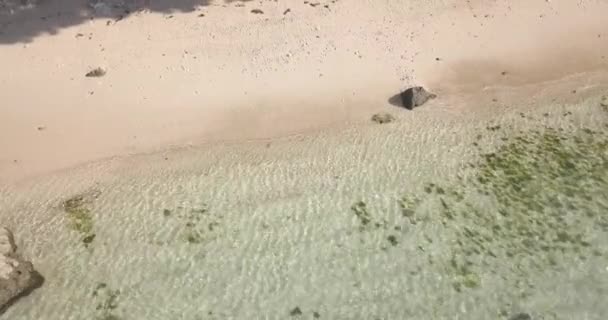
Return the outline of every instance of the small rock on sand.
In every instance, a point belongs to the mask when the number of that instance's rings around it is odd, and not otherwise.
[[[41,276],[34,270],[32,263],[23,259],[20,255],[16,253],[16,248],[12,233],[6,228],[0,226],[0,315],[13,303],[18,299],[41,285],[43,280]]]
[[[408,89],[404,91],[400,94],[402,101],[404,107],[410,110],[414,108],[422,105],[428,101],[428,100],[433,99],[438,96],[427,91],[422,87],[417,87],[413,87]]]
[[[392,122],[396,119],[391,114],[387,113],[377,113],[379,114],[374,114],[371,118],[372,121],[377,123],[379,124],[383,124]]]
[[[100,68],[96,68],[88,72],[85,76],[88,77],[101,77],[105,75],[106,73],[106,71],[104,69]]]

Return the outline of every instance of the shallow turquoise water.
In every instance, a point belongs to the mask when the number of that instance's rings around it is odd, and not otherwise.
[[[1,319],[460,319],[505,319],[521,311],[538,319],[603,319],[608,312],[604,297],[608,296],[608,149],[608,115],[595,100],[581,105],[552,107],[487,121],[466,119],[437,120],[430,114],[418,113],[415,127],[409,114],[398,115],[395,123],[357,128],[329,137],[321,135],[270,143],[194,149],[136,157],[109,164],[94,164],[23,186],[6,188],[0,192],[0,215],[15,232],[21,249],[47,279],[44,286],[8,310]]]

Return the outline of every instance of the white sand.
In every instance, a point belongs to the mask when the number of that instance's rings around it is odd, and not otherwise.
[[[33,9],[0,16],[0,71],[0,102],[0,180],[15,181],[102,158],[150,151],[170,145],[199,144],[203,142],[275,137],[321,127],[336,126],[346,121],[365,122],[374,111],[390,109],[386,99],[405,87],[421,83],[450,100],[465,88],[476,91],[489,86],[508,86],[559,78],[568,74],[608,68],[605,13],[608,7],[605,1],[538,1],[496,1],[490,2],[426,1],[422,3],[350,1],[324,2],[316,8],[298,1],[247,3],[233,2],[220,7],[221,2],[185,13],[140,13],[107,25],[107,18],[89,20],[74,1],[48,1]],[[104,78],[85,78],[84,74],[96,67],[108,69]],[[163,1],[151,1],[152,8],[162,8]],[[263,16],[250,13],[254,7],[264,10]],[[455,104],[450,111],[466,112]]]
[[[431,1],[409,6],[400,1],[341,1],[314,8],[297,0],[207,7],[195,12],[133,15],[107,27],[105,19],[63,25],[56,34],[31,36],[39,14],[25,21],[2,15],[0,25],[12,21],[0,37],[0,102],[0,222],[14,230],[19,247],[47,279],[43,287],[10,308],[0,319],[96,319],[111,314],[124,319],[288,319],[297,305],[307,320],[316,312],[324,319],[491,319],[521,311],[549,319],[602,319],[608,311],[603,299],[608,289],[606,255],[580,260],[563,257],[562,268],[524,274],[532,289],[498,272],[483,272],[480,287],[460,294],[452,289],[453,275],[445,272],[454,238],[432,221],[416,227],[401,219],[396,199],[419,189],[428,181],[453,182],[461,167],[476,156],[470,144],[490,122],[522,128],[540,124],[521,120],[518,112],[528,112],[548,123],[570,130],[604,125],[606,114],[597,112],[598,96],[608,89],[607,23],[601,19],[608,5],[601,1],[496,1],[491,4]],[[96,237],[90,249],[85,249],[60,206],[63,199],[92,190],[100,193],[89,205]],[[402,87],[422,83],[441,97],[411,113],[390,106],[387,100]],[[367,203],[374,219],[401,229],[361,233],[350,206],[361,199]],[[107,291],[94,298],[91,294],[100,281],[119,291],[116,308],[104,313],[95,307],[108,301]],[[187,221],[207,230],[193,245],[182,238]],[[370,115],[381,110],[395,114],[397,122],[381,126],[370,123]],[[108,69],[106,77],[86,79],[83,74],[97,65]],[[593,245],[608,247],[606,234],[593,234]],[[31,42],[25,44],[11,36],[22,27]],[[399,234],[399,246],[391,247],[385,239],[392,234]],[[200,220],[191,220],[192,210],[208,209]],[[421,244],[427,236],[435,237],[435,245]],[[262,8],[264,16],[248,13],[252,8]],[[558,117],[569,110],[572,118]],[[78,32],[91,37],[74,38]]]

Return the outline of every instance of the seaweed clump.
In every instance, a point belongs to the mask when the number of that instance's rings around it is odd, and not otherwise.
[[[493,205],[493,210],[483,209],[469,201],[450,195],[434,186],[427,188],[427,193],[433,193],[439,200],[445,226],[455,231],[457,237],[449,265],[456,278],[454,288],[459,291],[464,287],[473,288],[481,284],[478,274],[489,269],[496,272],[505,267],[523,279],[531,272],[541,272],[547,268],[559,268],[560,260],[566,257],[584,260],[590,256],[602,254],[587,236],[590,229],[608,233],[608,218],[605,214],[608,208],[608,142],[606,134],[588,129],[568,133],[552,128],[546,128],[541,131],[535,130],[521,134],[510,139],[495,151],[482,154],[479,162],[471,166],[476,169],[472,179],[462,180],[462,188],[472,188],[478,197],[486,197]]]
[[[81,241],[85,247],[89,247],[93,242],[96,237],[94,230],[94,226],[92,208],[93,200],[99,196],[99,191],[94,191],[92,192],[76,195],[62,202],[61,206],[67,217],[70,228],[80,233],[81,235]]]
[[[106,283],[100,282],[102,283],[98,283],[92,294],[93,298],[97,301],[95,309],[97,315],[96,319],[101,320],[118,320],[123,319],[116,315],[115,311],[119,306],[120,290],[111,290]]]

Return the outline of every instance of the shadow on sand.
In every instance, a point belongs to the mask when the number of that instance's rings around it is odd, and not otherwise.
[[[187,12],[193,12],[203,7],[212,5],[221,6],[238,0],[109,0],[0,0],[0,44],[23,43],[31,42],[38,36],[45,34],[57,34],[59,30],[84,23],[89,20],[100,19],[119,21],[143,10],[160,13]]]
[[[405,108],[401,95],[401,93],[397,93],[389,98],[388,101],[391,105],[403,108]]]

